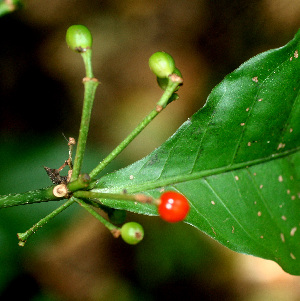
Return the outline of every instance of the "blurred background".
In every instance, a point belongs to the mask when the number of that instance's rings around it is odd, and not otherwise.
[[[172,104],[108,167],[107,172],[126,166],[148,154],[165,141],[185,120],[202,107],[211,89],[244,61],[263,51],[281,46],[291,40],[300,26],[300,0],[257,0],[253,1],[231,0],[150,1],[140,0],[51,0],[25,0],[23,9],[1,18],[0,79],[0,163],[1,167],[0,194],[22,192],[51,185],[42,165],[57,169],[68,157],[67,142],[63,136],[77,138],[82,105],[84,68],[81,57],[67,48],[65,38],[66,29],[72,24],[85,24],[91,31],[94,38],[93,54],[94,72],[101,84],[98,88],[93,112],[84,171],[88,172],[124,138],[153,107],[162,93],[148,67],[148,59],[156,50],[171,53],[184,77],[184,83],[179,92],[180,99]],[[267,300],[300,300],[300,278],[286,274],[275,263],[233,252],[220,245],[197,230],[185,224],[168,225],[157,218],[129,214],[127,219],[140,222],[145,227],[145,239],[140,245],[132,247],[115,238],[97,221],[75,205],[62,213],[32,237],[24,248],[18,247],[16,233],[25,231],[60,204],[49,203],[2,209],[0,213],[0,300],[10,300],[18,296],[25,300],[92,300],[181,300],[242,300],[246,301]]]

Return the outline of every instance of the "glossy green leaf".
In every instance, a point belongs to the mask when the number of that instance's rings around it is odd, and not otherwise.
[[[158,198],[162,189],[174,189],[185,195],[191,203],[191,210],[187,221],[232,250],[276,261],[286,271],[300,276],[300,187],[299,182],[300,118],[300,59],[298,55],[300,48],[300,31],[294,39],[283,47],[260,54],[249,60],[228,76],[212,91],[204,107],[183,124],[171,138],[148,156],[128,167],[99,179],[94,190],[104,192],[121,192],[124,188],[130,193],[143,192]],[[155,206],[108,200],[101,200],[106,205],[148,215],[157,214]]]

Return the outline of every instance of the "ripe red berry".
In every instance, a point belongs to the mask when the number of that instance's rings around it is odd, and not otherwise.
[[[161,218],[168,222],[173,223],[178,222],[184,220],[187,215],[189,211],[190,207],[189,203],[185,196],[177,192],[173,191],[167,191],[162,194],[160,198],[160,203],[158,206],[158,211]]]

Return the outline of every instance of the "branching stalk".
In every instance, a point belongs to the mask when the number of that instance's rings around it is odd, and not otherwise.
[[[118,237],[120,234],[120,228],[112,224],[103,217],[98,213],[89,205],[87,204],[82,200],[78,198],[72,197],[72,200],[76,201],[77,203],[91,214],[103,224],[115,237]]]
[[[56,216],[67,208],[74,203],[74,200],[73,199],[69,199],[69,200],[48,215],[42,219],[37,223],[30,228],[30,229],[23,233],[19,233],[17,234],[19,241],[19,246],[24,246],[29,237],[36,232],[36,231],[47,223]]]
[[[86,72],[86,76],[83,80],[84,86],[84,98],[82,114],[78,140],[77,145],[76,153],[72,175],[71,181],[76,180],[80,173],[84,155],[85,151],[90,122],[92,109],[96,91],[97,87],[99,83],[97,79],[93,77],[91,58],[92,51],[93,50],[89,49],[81,54],[84,62]]]
[[[167,88],[153,110],[149,113],[127,137],[111,152],[104,160],[99,163],[97,167],[93,169],[89,175],[92,181],[111,161],[112,161],[131,143],[154,118],[167,106],[169,100],[178,87],[182,82],[181,78],[177,76],[175,79],[170,79],[169,84]]]

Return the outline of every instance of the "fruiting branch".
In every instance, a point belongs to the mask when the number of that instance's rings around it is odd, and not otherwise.
[[[96,91],[97,87],[99,83],[97,79],[94,78],[92,66],[92,36],[88,28],[82,25],[73,25],[68,28],[66,35],[66,41],[69,47],[76,52],[81,54],[84,63],[86,74],[83,80],[84,88],[84,97],[82,114],[77,147],[72,176],[70,181],[73,181],[77,179],[80,173],[81,168],[85,151],[91,116],[92,109]]]
[[[107,199],[138,202],[162,206],[163,202],[142,194],[131,195],[126,193],[122,194],[107,193],[103,193],[91,191],[97,175],[128,146],[128,145],[170,102],[178,98],[176,92],[182,83],[182,79],[180,71],[175,66],[175,62],[171,55],[163,52],[158,52],[152,55],[149,60],[149,66],[156,76],[158,84],[165,91],[152,110],[124,140],[103,160],[98,165],[90,174],[80,174],[85,151],[91,116],[92,109],[96,91],[99,82],[94,76],[92,68],[92,37],[90,32],[85,26],[79,25],[73,25],[67,30],[66,37],[66,42],[71,49],[81,55],[84,63],[86,74],[83,79],[84,89],[84,97],[81,121],[74,164],[72,160],[72,149],[75,144],[75,138],[69,138],[68,144],[69,148],[69,154],[68,158],[61,167],[55,169],[44,167],[51,180],[55,185],[47,188],[20,194],[4,196],[0,196],[0,208],[47,201],[56,200],[67,199],[66,202],[41,220],[24,233],[18,233],[19,245],[23,247],[28,238],[40,228],[72,204],[76,202],[101,222],[116,237],[121,235],[124,241],[130,244],[136,244],[143,239],[144,233],[142,226],[137,223],[133,222],[126,223],[120,228],[114,225],[98,213],[93,207],[99,208],[106,212],[111,219],[118,223],[119,221],[124,222],[125,218],[124,212],[109,208],[105,206],[101,203],[101,199]],[[60,173],[66,166],[70,166],[68,176],[61,176]],[[179,221],[181,218],[175,217]],[[164,218],[164,214],[160,215]]]
[[[150,69],[154,72],[158,69],[159,71],[159,75],[164,77],[167,81],[167,86],[162,96],[153,109],[138,125],[108,156],[100,162],[98,166],[92,170],[90,174],[89,173],[91,179],[95,179],[96,176],[112,161],[136,138],[155,117],[166,107],[168,103],[177,98],[175,93],[173,92],[177,91],[179,86],[183,84],[183,79],[177,74],[172,72],[176,69],[174,60],[171,56],[161,52],[158,52],[150,57],[149,62]],[[160,59],[158,63],[156,63],[156,59]],[[177,73],[181,74],[177,68]],[[161,60],[160,58],[161,54],[163,54]],[[154,69],[152,65],[154,65]]]

